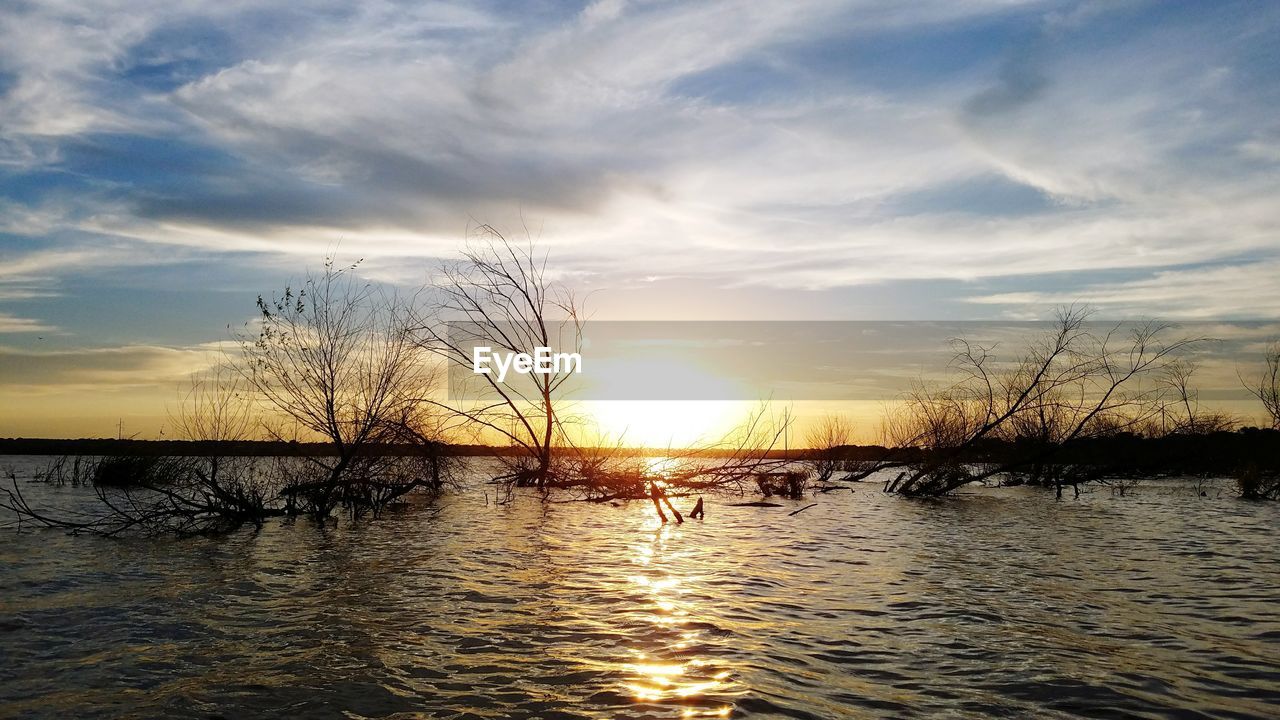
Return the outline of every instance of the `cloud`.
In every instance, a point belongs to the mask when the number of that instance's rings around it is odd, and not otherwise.
[[[45,324],[38,320],[27,318],[17,317],[0,311],[0,334],[13,333],[55,332],[56,328]],[[0,299],[4,299],[4,295],[0,293]]]
[[[171,251],[163,254],[155,252],[154,248],[136,243],[125,242],[113,237],[80,238],[20,252],[6,252],[0,256],[0,300],[24,300],[56,297],[62,294],[61,278],[70,275],[89,275],[119,268],[142,268],[185,260],[184,254]]]
[[[1113,316],[1133,316],[1157,312],[1161,317],[1173,319],[1254,318],[1280,318],[1280,284],[1275,281],[1280,275],[1280,259],[1245,264],[1160,271],[1147,277],[1121,282],[1096,284],[1064,291],[1044,292],[1025,291],[972,297],[969,302],[1006,306],[1012,312],[1030,311],[1035,312],[1051,307],[1076,302],[1084,302],[1095,306]]]
[[[1017,54],[1005,61],[1001,68],[996,83],[974,96],[965,104],[965,112],[976,118],[984,118],[1013,112],[1043,96],[1050,81],[1039,66],[1039,61],[1035,56],[1028,54]]]
[[[182,348],[144,346],[97,347],[42,351],[0,346],[0,376],[5,377],[1,385],[7,392],[20,391],[30,393],[50,391],[64,392],[78,388],[93,391],[118,390],[143,387],[172,391],[193,373],[210,366],[214,350],[205,346]]]
[[[49,274],[77,272],[109,237],[123,263],[144,255],[135,248],[168,244],[207,253],[252,252],[316,258],[338,243],[384,267],[455,253],[471,219],[516,229],[531,221],[566,276],[621,286],[651,276],[795,289],[827,289],[905,281],[1006,279],[1043,294],[1042,275],[1113,271],[1151,274],[1199,264],[1239,267],[1277,252],[1275,74],[1264,50],[1277,13],[1264,7],[1229,13],[1128,4],[1055,2],[594,3],[584,7],[385,3],[284,8],[248,3],[116,2],[20,5],[0,22],[0,168],[7,182],[0,231],[56,239],[63,265],[44,264]],[[1263,292],[1261,313],[1280,313],[1280,302]],[[53,262],[42,250],[14,263]]]

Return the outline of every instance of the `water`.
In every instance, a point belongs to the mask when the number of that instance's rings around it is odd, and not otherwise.
[[[0,717],[424,717],[428,718],[949,717],[1275,717],[1280,715],[1280,505],[1197,497],[1186,488],[1160,484],[1115,497],[1104,489],[1072,501],[1029,489],[985,491],[942,501],[912,501],[884,496],[873,486],[821,497],[817,506],[788,518],[794,508],[734,508],[723,498],[708,502],[706,520],[661,526],[649,505],[545,504],[529,496],[496,508],[476,489],[362,525],[322,529],[305,522],[279,523],[217,539],[112,541],[45,531],[1,536],[0,555]],[[86,491],[31,488],[45,500],[71,504]]]

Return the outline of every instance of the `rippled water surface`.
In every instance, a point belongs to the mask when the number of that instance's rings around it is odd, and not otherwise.
[[[1280,506],[1198,496],[1176,486],[1152,485],[1118,498],[1104,490],[1063,502],[1032,490],[985,491],[934,503],[888,498],[869,485],[821,497],[811,509],[730,507],[731,498],[710,500],[706,520],[662,527],[649,505],[545,504],[530,496],[496,508],[476,489],[355,527],[279,523],[217,539],[112,541],[46,531],[0,536],[0,717],[418,717],[437,718],[933,717],[1280,717]],[[31,497],[70,503],[85,491],[29,487]]]

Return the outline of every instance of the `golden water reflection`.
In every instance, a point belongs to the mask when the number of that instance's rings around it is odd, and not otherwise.
[[[631,562],[638,570],[627,579],[644,599],[644,609],[637,615],[646,622],[632,638],[631,659],[622,665],[626,675],[625,692],[639,702],[685,706],[682,717],[727,717],[733,711],[729,699],[743,691],[735,681],[733,670],[720,658],[712,657],[700,651],[708,623],[699,621],[698,608],[688,585],[697,581],[681,564],[682,556],[679,551],[668,551],[667,542],[678,529],[663,524],[653,507],[647,507],[643,533],[650,539],[632,545]]]

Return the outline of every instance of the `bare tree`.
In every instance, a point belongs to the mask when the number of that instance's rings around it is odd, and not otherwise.
[[[250,439],[256,435],[261,423],[248,387],[238,371],[229,364],[219,362],[204,371],[194,374],[179,399],[176,411],[169,413],[169,422],[179,438],[196,442],[206,450],[200,470],[208,484],[217,489],[223,480],[228,458],[223,454],[226,444]],[[231,461],[236,467],[232,468],[230,474],[242,475],[245,458],[239,458]],[[235,477],[236,482],[244,481],[242,477]]]
[[[276,479],[262,472],[253,459],[227,455],[230,444],[252,439],[262,425],[247,384],[236,369],[227,363],[220,362],[193,376],[175,411],[169,414],[170,423],[180,438],[195,442],[204,451],[204,455],[188,459],[182,488],[170,488],[198,498],[211,517],[219,511],[237,521],[246,521],[260,525],[266,517],[283,512],[272,504],[282,486]]]
[[[385,454],[369,452],[376,446],[420,438],[422,433],[408,426],[420,416],[419,399],[428,395],[436,374],[413,340],[408,305],[356,277],[355,265],[338,268],[330,257],[319,275],[308,274],[299,288],[286,287],[281,295],[258,299],[259,319],[258,334],[240,337],[242,378],[266,403],[268,411],[330,442],[333,457],[309,459],[313,472],[284,489],[291,501],[317,517],[327,517],[339,503],[358,511],[375,501],[374,508],[414,489],[432,484],[430,478],[391,478],[386,471]],[[288,439],[278,427],[270,433],[279,440]]]
[[[747,413],[738,425],[717,439],[669,452],[664,474],[668,486],[696,490],[726,491],[739,494],[757,487],[759,475],[777,472],[789,462],[786,458],[789,434],[794,423],[790,407],[774,410],[768,401],[762,401],[755,409]]]
[[[239,372],[228,363],[215,363],[210,368],[192,375],[186,388],[180,391],[176,410],[169,413],[169,423],[179,438],[194,441],[234,442],[249,439],[255,434],[260,425],[249,390]]]
[[[877,448],[858,448],[856,456],[850,446],[853,433],[853,423],[844,415],[829,414],[821,418],[811,427],[806,436],[807,450],[804,463],[808,471],[808,481],[818,492],[826,492],[847,486],[835,483],[852,482],[862,480],[880,471],[902,465],[902,459],[898,454],[881,448],[879,453],[872,455],[867,454]]]
[[[1047,462],[1063,445],[1079,439],[1113,433],[1140,425],[1158,408],[1159,386],[1147,381],[1163,372],[1180,351],[1199,340],[1186,338],[1165,340],[1171,326],[1152,322],[1135,325],[1125,333],[1121,323],[1096,332],[1087,325],[1088,312],[1072,307],[1061,310],[1053,331],[1034,341],[1013,363],[1003,364],[994,356],[994,348],[956,339],[953,369],[958,379],[941,389],[920,385],[904,396],[898,417],[887,423],[895,429],[896,443],[921,448],[921,458],[896,479],[886,484],[886,490],[906,495],[937,495],[947,493],[965,484],[1028,469],[1041,476],[1052,469]],[[1011,459],[975,465],[975,456],[983,442],[1021,440],[1021,451]],[[1079,485],[1080,477],[1055,473],[1043,479],[1056,485],[1060,495],[1063,484]]]
[[[1162,434],[1207,434],[1215,432],[1229,432],[1238,425],[1238,421],[1227,413],[1210,410],[1200,406],[1198,390],[1193,386],[1193,377],[1199,366],[1193,359],[1178,358],[1166,364],[1161,379],[1168,391],[1168,397],[1163,400],[1160,410],[1160,430]]]
[[[414,489],[439,490],[450,481],[456,459],[445,452],[436,416],[417,402],[433,382],[433,369],[413,343],[404,305],[354,278],[353,267],[337,269],[330,260],[319,276],[309,276],[297,290],[290,288],[270,300],[259,297],[260,325],[256,335],[240,337],[240,355],[194,378],[170,420],[181,438],[194,441],[203,457],[107,457],[91,465],[97,506],[81,511],[51,513],[29,506],[13,476],[13,487],[0,502],[23,520],[85,533],[191,534],[220,531],[272,517],[305,513],[324,519],[340,504],[354,516],[379,510]],[[264,430],[277,440],[287,439],[279,424],[288,423],[329,441],[332,455],[263,460],[225,456],[228,449]],[[262,406],[275,422],[262,423],[256,410]]]
[[[562,388],[572,375],[566,369],[548,373],[514,374],[501,382],[496,374],[472,375],[473,349],[480,346],[507,353],[531,353],[540,346],[571,353],[580,352],[582,339],[582,308],[570,290],[552,280],[547,271],[547,256],[537,254],[532,242],[518,246],[489,225],[476,227],[462,261],[443,266],[438,317],[420,314],[416,326],[419,347],[440,357],[483,385],[475,401],[446,404],[438,400],[426,401],[458,415],[466,422],[504,440],[520,451],[511,458],[504,479],[516,484],[546,488],[554,483],[554,452],[564,437]]]
[[[838,471],[843,467],[842,452],[850,443],[852,435],[852,424],[846,416],[829,414],[822,417],[810,428],[806,436],[806,441],[809,449],[806,459],[812,478],[820,485],[825,485],[833,479]]]
[[[1248,379],[1241,377],[1241,381],[1245,388],[1261,402],[1273,429],[1280,430],[1280,340],[1270,344],[1266,349],[1264,355],[1265,368],[1254,378]]]

